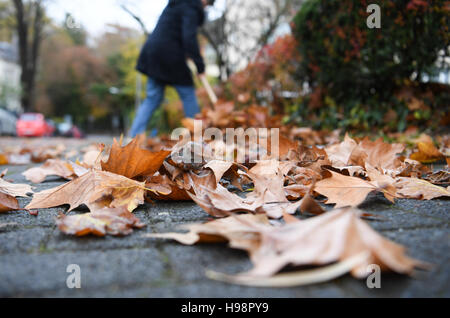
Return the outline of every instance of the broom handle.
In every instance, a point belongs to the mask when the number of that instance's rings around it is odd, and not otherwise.
[[[205,88],[212,103],[214,106],[218,101],[218,99],[215,93],[207,79],[206,76],[199,76],[202,83]]]
[[[194,62],[190,59],[189,60],[188,58],[187,63],[192,72],[197,75],[201,82],[203,86],[206,90],[209,98],[213,105],[215,105],[218,101],[218,99],[214,91],[208,81],[206,77],[199,74],[196,66]]]

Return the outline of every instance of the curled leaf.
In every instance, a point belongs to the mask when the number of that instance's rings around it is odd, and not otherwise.
[[[140,220],[130,213],[126,207],[120,207],[115,209],[105,208],[86,214],[67,216],[61,213],[56,222],[59,229],[65,234],[79,236],[93,235],[101,237],[108,235],[117,236],[123,236],[131,234],[134,227],[139,229],[145,226]]]

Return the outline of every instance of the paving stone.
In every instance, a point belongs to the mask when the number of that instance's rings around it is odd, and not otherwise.
[[[0,263],[0,297],[17,297],[40,296],[52,291],[66,289],[66,280],[71,273],[67,273],[67,265],[76,264],[81,267],[81,276],[82,292],[88,292],[89,290],[106,289],[116,286],[131,288],[136,285],[141,286],[145,284],[159,286],[171,278],[165,275],[165,264],[157,250],[153,249],[145,249],[141,250],[127,250],[76,252],[46,253],[34,255],[26,254],[10,254],[6,257],[2,256]]]
[[[30,253],[36,253],[41,252],[45,250],[45,242],[51,231],[51,229],[45,228],[27,228],[20,225],[15,226],[10,226],[6,231],[0,230],[0,258],[8,257],[4,254],[21,252]],[[0,265],[2,264],[2,260],[0,259]],[[15,273],[9,273],[13,275]],[[32,258],[31,254],[29,257]]]

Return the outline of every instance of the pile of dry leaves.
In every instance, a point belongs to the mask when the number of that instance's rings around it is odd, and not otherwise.
[[[58,176],[69,181],[61,186],[34,194],[31,202],[25,209],[41,209],[70,205],[69,212],[82,205],[88,206],[90,213],[71,215],[61,214],[56,222],[62,232],[72,235],[128,235],[134,230],[145,226],[132,212],[146,201],[194,201],[216,220],[210,222],[186,226],[188,233],[149,234],[145,237],[171,239],[187,245],[202,243],[227,242],[230,247],[247,251],[254,266],[251,271],[233,277],[211,271],[206,274],[211,278],[233,283],[256,286],[292,286],[326,281],[349,272],[357,278],[368,276],[367,265],[377,264],[384,270],[407,274],[424,264],[407,256],[404,248],[384,238],[373,230],[363,219],[365,213],[357,209],[370,193],[379,192],[392,203],[401,198],[424,200],[450,196],[449,169],[434,173],[421,163],[449,159],[449,138],[442,138],[440,150],[428,136],[421,136],[416,142],[416,150],[408,155],[403,144],[389,144],[380,139],[372,142],[369,138],[358,140],[347,137],[340,143],[336,133],[324,135],[305,129],[290,129],[281,139],[279,158],[263,157],[256,163],[241,163],[204,156],[201,163],[181,162],[178,154],[196,149],[223,147],[220,140],[200,144],[190,141],[174,143],[137,138],[127,145],[122,147],[122,141],[115,141],[108,153],[102,147],[88,150],[82,162],[73,162],[57,158],[48,159],[42,166],[24,172],[26,179],[34,183],[43,182],[47,176]],[[31,186],[11,184],[0,178],[0,213],[20,209],[15,197],[32,193]],[[264,115],[245,117],[227,116],[229,109],[220,109],[206,117],[211,121],[205,127],[216,125],[220,127],[232,124],[226,118],[233,118],[236,125],[257,125],[268,126]],[[288,266],[314,266],[315,269],[297,272],[279,273]],[[326,199],[325,204],[335,205],[335,209],[328,212],[318,203]],[[306,220],[299,220],[293,216],[299,212],[311,217]],[[307,146],[315,141],[329,144],[323,147]]]

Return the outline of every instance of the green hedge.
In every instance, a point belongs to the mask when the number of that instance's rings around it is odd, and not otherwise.
[[[412,112],[422,111],[427,114],[448,109],[449,101],[448,91],[441,95],[425,100],[421,96],[430,90],[419,84],[424,74],[432,75],[443,66],[436,66],[440,55],[450,56],[449,4],[442,0],[411,0],[406,1],[380,0],[308,0],[302,7],[294,19],[293,32],[298,41],[301,60],[297,75],[299,79],[308,82],[313,91],[310,96],[305,97],[294,118],[301,121],[313,121],[316,126],[332,128],[337,127],[371,128],[375,125],[404,130]],[[367,25],[367,6],[374,3],[381,7],[381,29],[370,29]],[[406,86],[412,87],[418,99],[424,100],[422,109],[415,109],[409,105],[407,100],[398,97],[398,91]],[[386,114],[394,110],[397,115],[393,123],[388,121]],[[426,117],[420,116],[423,123],[427,124]]]

